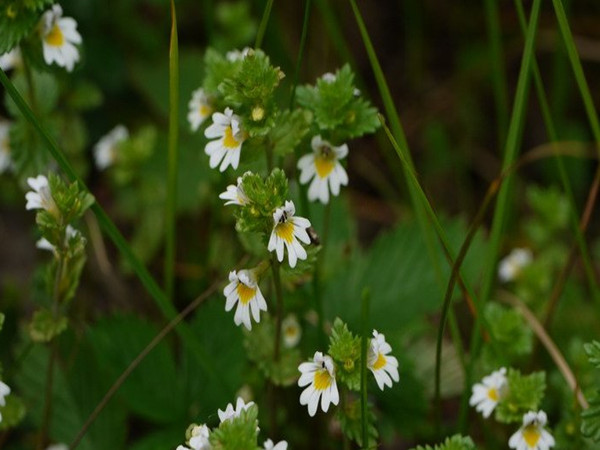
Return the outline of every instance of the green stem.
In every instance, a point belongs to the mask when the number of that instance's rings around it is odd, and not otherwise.
[[[261,48],[266,30],[269,20],[274,0],[267,0],[267,4],[264,11],[259,27],[256,38],[254,47],[257,49]]]
[[[367,352],[369,336],[368,321],[370,297],[370,293],[368,288],[365,288],[362,294],[361,315],[361,361],[361,420],[362,442],[362,448],[368,448],[368,420],[367,416],[368,412],[367,395]]]
[[[295,93],[296,87],[298,83],[300,71],[303,59],[306,42],[308,31],[308,26],[310,17],[311,7],[311,0],[305,0],[305,5],[301,37],[299,47],[298,55],[293,77],[290,98],[289,105],[289,109],[292,110],[294,106],[295,97]]]
[[[164,273],[165,293],[168,300],[172,302],[174,293],[174,273],[176,246],[176,209],[177,187],[178,157],[178,114],[179,80],[178,47],[177,20],[174,0],[171,0],[171,13],[172,19],[170,41],[169,64],[169,123],[168,146],[167,189],[165,216],[166,239],[165,246],[165,256]]]
[[[275,287],[275,292],[277,305],[276,310],[276,324],[274,348],[274,360],[279,362],[280,354],[281,337],[283,313],[283,296],[280,275],[280,264],[277,260],[274,252],[272,255],[272,262],[271,266],[273,275],[273,279]]]
[[[22,62],[24,70],[25,76],[26,81],[28,89],[28,95],[31,107],[35,114],[38,114],[39,110],[37,103],[37,100],[35,92],[35,83],[33,82],[33,78],[31,69],[26,58],[22,58]]]
[[[497,136],[499,149],[503,145],[508,124],[509,111],[506,72],[504,61],[502,45],[502,38],[497,0],[484,0],[486,14],[491,63],[491,75],[496,109],[497,121]]]

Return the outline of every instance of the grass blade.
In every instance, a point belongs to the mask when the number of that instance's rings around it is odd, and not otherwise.
[[[260,23],[255,42],[254,48],[261,48],[264,37],[269,20],[274,0],[268,0]]]

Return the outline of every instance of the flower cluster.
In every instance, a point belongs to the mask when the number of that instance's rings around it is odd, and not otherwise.
[[[186,431],[186,445],[179,445],[176,450],[209,450],[215,448],[233,448],[229,442],[233,442],[238,445],[243,442],[248,444],[245,448],[256,447],[256,441],[259,430],[258,423],[256,419],[257,411],[255,404],[251,401],[247,403],[239,396],[236,401],[235,407],[230,403],[226,406],[225,410],[218,409],[218,415],[220,422],[219,427],[212,430],[205,424],[191,424]],[[271,439],[267,439],[264,443],[264,450],[287,450],[287,441],[281,441],[275,445]]]
[[[300,395],[300,405],[306,405],[310,416],[314,416],[320,403],[322,411],[327,412],[330,404],[338,405],[339,395],[336,373],[336,362],[333,357],[318,351],[314,355],[312,361],[301,363],[298,368],[301,374],[297,386],[305,388]],[[373,337],[370,341],[366,363],[368,368],[373,374],[379,389],[384,390],[385,386],[392,387],[392,381],[399,382],[398,363],[396,358],[390,355],[392,349],[385,339],[384,335],[373,329]],[[342,371],[352,370],[358,376],[360,364],[353,363],[353,359],[359,354],[360,340],[352,336],[341,321],[336,320],[334,327],[338,327],[342,331],[337,333],[329,349],[343,365]],[[346,378],[341,379],[351,389],[356,389],[356,385]],[[345,349],[340,353],[339,348]],[[360,359],[356,361],[360,363]]]

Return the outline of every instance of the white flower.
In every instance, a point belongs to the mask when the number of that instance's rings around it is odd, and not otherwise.
[[[528,249],[524,248],[516,248],[511,251],[511,253],[501,260],[499,264],[498,274],[499,278],[502,282],[509,282],[516,279],[524,267],[528,266],[531,262],[533,258],[532,252]]]
[[[79,59],[79,51],[74,44],[80,44],[82,40],[81,36],[77,30],[77,23],[73,18],[67,17],[62,17],[63,12],[60,5],[54,4],[51,9],[45,12],[42,17],[42,36],[43,54],[45,62],[50,65],[54,62],[61,67],[65,67],[67,71],[72,71],[75,64]]]
[[[0,173],[4,172],[10,168],[12,164],[10,154],[10,139],[9,135],[10,127],[10,122],[6,121],[0,121]]]
[[[202,88],[199,88],[192,93],[192,97],[188,104],[189,111],[187,118],[192,131],[197,131],[200,126],[205,120],[208,117],[212,114],[212,107],[206,94]]]
[[[239,164],[242,143],[245,139],[245,134],[241,128],[240,117],[234,114],[230,108],[226,108],[224,113],[215,112],[212,116],[213,123],[205,130],[205,136],[210,139],[215,139],[206,144],[205,153],[210,156],[209,163],[210,167],[214,168],[221,163],[219,169],[222,173],[230,164],[236,170]]]
[[[390,356],[391,347],[386,341],[384,335],[379,333],[373,329],[373,337],[370,342],[370,346],[367,357],[367,365],[373,374],[380,389],[384,391],[384,386],[392,387],[392,381],[399,382],[398,365],[398,361],[394,356]]]
[[[231,62],[239,61],[244,59],[252,50],[251,48],[247,47],[246,47],[242,50],[235,49],[226,53],[226,59]]]
[[[210,429],[204,424],[194,426],[191,431],[191,436],[189,440],[189,444],[192,450],[210,450],[211,446],[209,442]]]
[[[265,450],[287,450],[288,445],[287,441],[281,441],[274,445],[273,440],[269,439],[265,441],[263,446]]]
[[[218,415],[221,423],[239,417],[242,411],[246,410],[255,404],[252,402],[245,403],[241,397],[237,397],[236,405],[235,410],[230,402],[224,411],[218,409]]]
[[[298,368],[301,374],[297,384],[301,387],[307,386],[300,396],[300,405],[308,405],[308,410],[310,417],[316,414],[320,398],[321,408],[324,412],[328,411],[330,403],[337,405],[339,402],[339,396],[335,376],[335,370],[333,361],[331,357],[320,352],[315,352],[312,362],[303,362]]]
[[[339,161],[345,157],[348,152],[348,146],[344,144],[338,147],[332,145],[318,135],[313,137],[311,144],[313,152],[303,156],[299,160],[297,166],[301,171],[300,178],[300,183],[305,184],[312,179],[308,192],[308,198],[312,201],[318,200],[325,204],[329,202],[329,192],[335,196],[339,195],[341,185],[348,185],[348,176],[345,170]]]
[[[129,135],[127,128],[122,125],[118,125],[101,138],[94,147],[94,156],[96,165],[99,170],[103,170],[114,164],[117,158],[118,144],[128,139]]]
[[[47,178],[44,175],[40,175],[35,178],[28,178],[27,183],[33,190],[26,193],[26,201],[27,199],[26,208],[27,210],[34,209],[43,209],[53,214],[57,214],[58,210],[53,198]]]
[[[250,202],[243,189],[242,184],[242,177],[237,177],[237,185],[228,185],[225,191],[219,195],[219,198],[226,200],[225,205],[237,205],[241,206],[249,204]]]
[[[555,445],[555,441],[553,437],[544,427],[547,421],[547,417],[545,412],[541,410],[537,412],[531,411],[523,415],[523,424],[520,429],[511,436],[508,443],[509,447],[518,450],[547,450]]]
[[[291,314],[284,318],[282,322],[283,342],[286,347],[291,348],[296,346],[300,340],[302,334],[302,330],[295,315]]]
[[[267,305],[258,285],[257,281],[253,272],[249,270],[241,270],[237,273],[235,270],[229,273],[229,279],[230,283],[225,287],[223,293],[226,298],[225,310],[230,311],[237,302],[238,305],[234,317],[234,323],[238,326],[243,323],[249,331],[252,327],[250,316],[250,312],[256,323],[260,322],[260,311],[267,311]]]
[[[310,228],[310,223],[308,219],[300,217],[294,217],[295,211],[295,207],[293,201],[286,201],[282,208],[277,208],[273,214],[274,226],[268,244],[268,252],[276,251],[278,261],[283,261],[284,255],[284,245],[287,250],[289,263],[290,267],[294,268],[298,259],[307,259],[307,253],[298,240],[302,241],[306,244],[310,244],[310,238],[305,229]]]
[[[505,393],[507,384],[506,370],[504,367],[483,378],[481,383],[476,383],[472,388],[472,395],[469,402],[470,405],[475,407],[478,412],[481,412],[484,418],[488,418],[491,414],[502,397]]]
[[[21,53],[19,47],[16,47],[6,53],[0,55],[0,68],[5,72],[14,68],[20,65],[22,61],[21,57]]]
[[[68,450],[69,448],[66,444],[62,443],[58,443],[60,444],[54,444],[47,447],[46,450]]]
[[[330,72],[324,73],[321,77],[322,80],[328,83],[332,83],[332,82],[336,81],[336,75]]]
[[[0,381],[0,406],[5,406],[6,404],[5,397],[9,395],[11,391],[10,387],[4,383],[5,382]]]
[[[39,249],[46,250],[50,251],[54,253],[56,249],[54,245],[49,242],[46,238],[40,238],[36,243],[36,247]],[[65,232],[64,245],[67,246],[69,241],[76,236],[80,235],[80,232],[72,227],[71,225],[67,225]]]

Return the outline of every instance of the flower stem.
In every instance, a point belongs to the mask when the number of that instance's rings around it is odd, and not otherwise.
[[[281,334],[283,310],[283,298],[280,274],[280,264],[273,252],[271,266],[273,275],[273,279],[275,287],[275,292],[277,304],[276,309],[276,325],[274,347],[274,361],[279,361],[280,355]]]
[[[361,420],[362,442],[362,448],[368,448],[367,406],[367,353],[368,331],[368,320],[370,297],[370,293],[368,288],[365,288],[362,293],[361,316],[362,333],[361,342]]]
[[[174,0],[171,0],[171,14],[172,18],[170,42],[169,63],[169,123],[168,146],[167,189],[165,216],[165,226],[166,230],[164,275],[165,293],[168,300],[173,302],[176,235],[176,210],[178,158],[178,108],[179,86],[178,47],[177,20]]]

